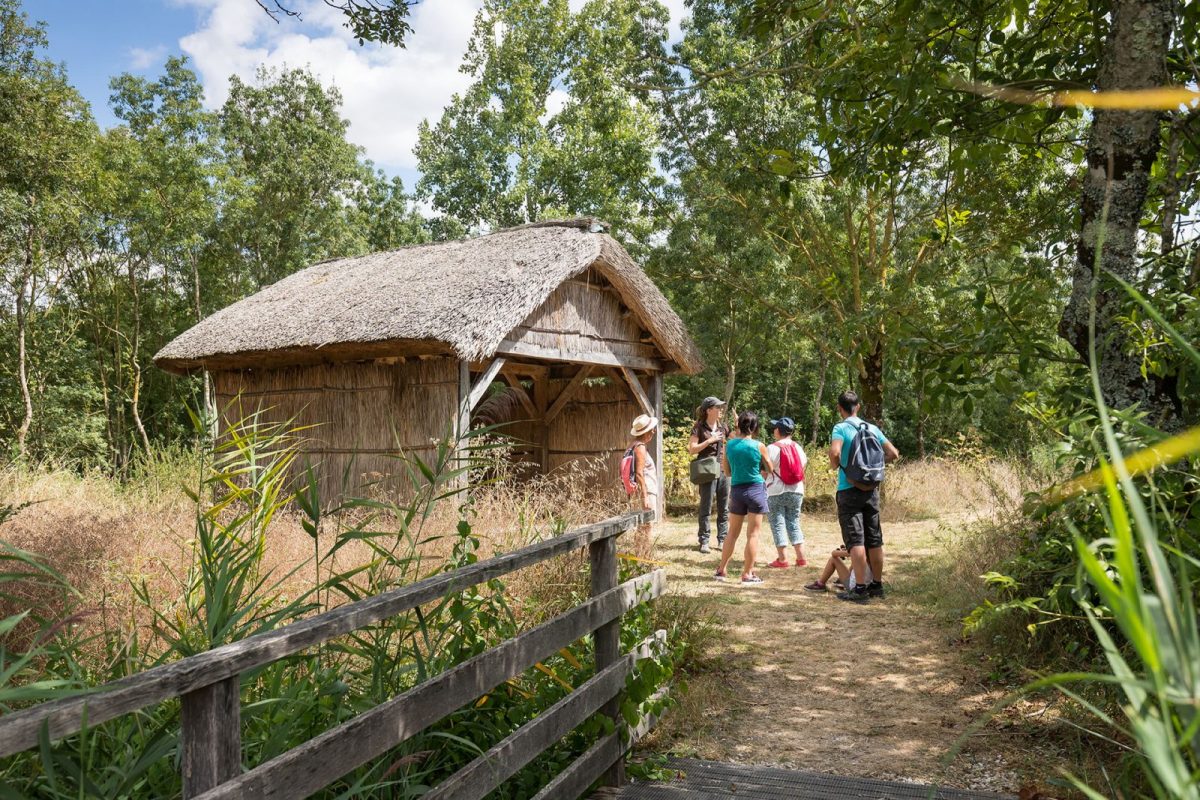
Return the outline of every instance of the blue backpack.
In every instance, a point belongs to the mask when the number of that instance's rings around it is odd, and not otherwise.
[[[844,469],[848,481],[857,488],[863,491],[874,491],[884,479],[885,461],[883,446],[871,431],[868,423],[860,422],[854,438],[851,443],[846,465]]]

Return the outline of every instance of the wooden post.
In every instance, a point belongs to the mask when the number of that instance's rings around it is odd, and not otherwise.
[[[537,410],[539,419],[537,431],[538,435],[535,444],[538,450],[539,464],[542,475],[546,474],[550,471],[549,458],[549,432],[550,424],[546,417],[549,404],[549,375],[547,371],[533,376],[534,405]]]
[[[654,408],[654,414],[659,418],[659,423],[654,440],[654,458],[657,471],[659,492],[655,518],[662,520],[665,514],[665,469],[663,461],[664,454],[663,415],[663,379],[661,373],[654,373],[651,377],[651,395],[650,400]]]
[[[591,596],[595,597],[617,586],[619,581],[616,542],[616,537],[610,536],[589,544],[591,588]],[[611,622],[597,628],[593,635],[595,660],[594,667],[596,674],[620,658],[620,616]],[[604,774],[601,780],[602,785],[613,786],[623,785],[625,781],[624,757],[622,755]],[[623,693],[619,693],[601,708],[601,713],[609,717],[619,727],[621,723],[620,705]]]
[[[181,733],[183,798],[195,797],[241,774],[240,681],[238,674],[215,683],[181,695]]]

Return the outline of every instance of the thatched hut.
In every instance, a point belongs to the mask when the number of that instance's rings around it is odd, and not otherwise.
[[[629,254],[592,219],[537,223],[478,237],[324,262],[298,272],[210,316],[172,341],[155,356],[157,366],[179,374],[205,369],[211,374],[217,408],[227,421],[260,409],[268,418],[307,425],[307,461],[315,464],[327,497],[397,471],[397,453],[429,451],[453,429],[464,430],[485,400],[488,422],[509,422],[523,459],[541,472],[551,472],[578,458],[601,456],[614,481],[632,418],[644,412],[662,416],[662,375],[676,370],[691,374],[702,368],[700,357],[681,320]]]

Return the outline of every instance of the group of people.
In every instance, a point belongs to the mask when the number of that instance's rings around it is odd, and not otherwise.
[[[742,532],[746,533],[740,579],[744,585],[764,582],[756,571],[759,533],[765,516],[769,522],[777,557],[766,566],[776,569],[807,567],[801,519],[808,454],[793,438],[796,423],[788,416],[768,420],[769,444],[760,439],[761,420],[753,411],[740,412],[731,429],[724,421],[726,402],[711,396],[701,402],[687,447],[691,460],[691,475],[699,490],[697,541],[700,553],[711,553],[711,516],[716,505],[716,540],[721,556],[713,577],[724,582]],[[836,574],[842,588],[837,598],[862,604],[883,596],[884,549],[880,520],[879,487],[883,463],[897,460],[900,453],[877,426],[859,418],[860,401],[853,391],[841,393],[836,404],[841,420],[833,428],[828,456],[830,467],[838,471],[836,501],[843,546],[835,549],[816,580],[804,587],[813,591],[825,592]],[[657,509],[659,490],[655,465],[646,445],[652,440],[659,421],[645,414],[635,420],[630,433],[633,440],[623,465],[627,485],[641,509]],[[878,475],[864,475],[864,466],[874,458],[878,460]]]

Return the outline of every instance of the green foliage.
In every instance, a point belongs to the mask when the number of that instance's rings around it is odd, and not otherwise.
[[[24,609],[0,619],[0,709],[9,710],[83,691],[89,687],[282,626],[344,602],[353,602],[424,577],[476,564],[481,542],[471,526],[471,503],[465,502],[456,530],[449,535],[425,528],[436,507],[462,498],[462,479],[472,467],[459,464],[454,442],[443,442],[428,459],[411,456],[412,500],[403,504],[350,499],[335,508],[322,508],[311,471],[297,489],[289,484],[300,431],[252,417],[231,428],[212,453],[206,473],[190,493],[196,505],[193,560],[174,603],[157,603],[144,585],[136,586],[133,616],[84,635],[77,593],[35,555],[6,546],[0,552],[0,605]],[[504,583],[494,579],[241,676],[243,762],[257,765],[519,633],[542,612],[524,608],[526,621],[517,621]],[[371,792],[412,797],[456,770],[558,701],[592,675],[590,640],[584,639],[511,679],[370,764],[351,772],[318,796]],[[114,720],[6,760],[0,767],[0,792],[23,797],[111,796],[178,797],[179,704],[171,701]],[[596,715],[503,785],[496,798],[527,798],[613,726],[611,720]],[[286,575],[264,567],[266,534],[273,518],[293,500],[314,543],[313,559]],[[621,709],[628,720],[663,711],[669,701],[657,692],[672,678],[675,652],[669,644],[642,660],[628,682]],[[626,651],[645,641],[657,616],[644,604],[624,618],[622,646]],[[342,572],[334,570],[333,555],[350,542],[365,543],[374,557]],[[284,589],[300,571],[310,568],[314,578],[308,589],[292,597]],[[449,545],[446,560],[431,563],[423,556],[439,538]],[[317,546],[323,529],[336,523],[336,533],[325,551]],[[623,581],[643,568],[632,560],[622,566]],[[665,616],[686,626],[686,612]],[[5,507],[2,519],[19,510]]]
[[[462,68],[474,81],[462,95],[455,95],[437,123],[422,122],[416,149],[422,176],[417,190],[441,211],[474,225],[504,227],[554,216],[593,214],[623,227],[631,234],[645,233],[649,207],[663,181],[654,168],[658,124],[643,92],[634,87],[646,62],[640,58],[647,51],[661,51],[666,35],[666,13],[660,4],[643,0],[586,3],[578,12],[571,12],[565,0],[498,1],[486,3],[478,15]]]

